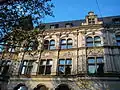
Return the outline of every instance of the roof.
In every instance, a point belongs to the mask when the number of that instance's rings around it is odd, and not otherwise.
[[[80,19],[82,20],[76,20],[66,21],[54,22],[48,23],[44,23],[46,29],[49,29],[51,25],[58,25],[57,29],[58,28],[65,28],[65,25],[69,23],[70,24],[72,24],[72,27],[76,27],[82,25],[80,24],[85,23],[85,19]],[[113,20],[118,18],[120,20],[120,15],[116,15],[118,16],[111,16],[100,18],[98,18],[98,21],[103,21],[105,25],[106,24],[110,24],[113,23]],[[120,21],[119,21],[119,22],[120,22]]]

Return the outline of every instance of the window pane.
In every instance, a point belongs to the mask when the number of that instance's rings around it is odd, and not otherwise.
[[[101,40],[99,36],[95,36],[97,37],[94,37],[94,41],[101,41]]]
[[[87,37],[86,41],[89,42],[93,42],[93,38],[91,37]]]
[[[44,42],[44,49],[48,49],[49,43],[48,39],[47,41],[46,39]]]
[[[61,45],[61,49],[66,49],[66,45]]]
[[[18,89],[16,90],[28,90],[27,87],[23,86],[19,86],[21,87]]]
[[[120,40],[120,36],[118,36],[120,35],[116,36],[116,40]]]
[[[92,74],[96,73],[96,69],[94,65],[89,65],[88,67],[88,71],[91,75]]]
[[[63,66],[59,66],[59,74],[64,74],[65,72],[65,67]]]
[[[26,74],[31,74],[32,67],[26,67],[27,69]]]
[[[51,66],[46,66],[46,70],[45,74],[51,74]]]
[[[50,42],[50,45],[54,45],[55,43],[54,39],[53,41],[52,39]]]
[[[93,58],[89,58],[88,61],[89,65],[91,63],[95,63],[95,59]]]
[[[104,64],[100,64],[98,65],[97,66],[97,74],[99,75],[103,75],[104,71]]]
[[[87,47],[93,47],[93,43],[92,42],[90,43],[91,42],[87,43]]]
[[[69,49],[72,48],[72,45],[67,45],[68,50]]]
[[[65,74],[71,74],[71,66],[66,66],[65,70]]]
[[[55,49],[55,46],[50,46],[50,50],[51,50]]]
[[[47,65],[52,65],[52,60],[47,60]]]
[[[44,60],[43,59],[40,63],[40,65],[46,65],[46,61]]]
[[[95,46],[101,46],[101,42],[95,42]]]
[[[61,44],[66,44],[66,40],[64,39],[62,39],[61,42]]]
[[[117,41],[117,45],[120,46],[120,41]]]
[[[23,65],[27,65],[27,61],[25,61],[24,60]]]
[[[67,65],[71,65],[72,64],[72,60],[68,59],[67,58],[66,63]]]
[[[103,57],[97,57],[96,60],[97,58],[97,63],[103,63]]]
[[[40,66],[39,69],[39,74],[44,74],[45,66]]]
[[[21,73],[21,74],[25,74],[25,67],[23,67]]]
[[[68,39],[67,42],[68,43],[72,43],[72,39]]]
[[[59,64],[65,65],[63,64],[65,64],[65,60],[59,60]]]

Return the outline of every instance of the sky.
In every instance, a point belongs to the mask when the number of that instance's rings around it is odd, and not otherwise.
[[[53,13],[55,17],[46,16],[43,20],[43,22],[47,23],[52,22],[67,21],[71,20],[75,20],[84,19],[86,15],[87,15],[89,11],[94,11],[94,13],[98,15],[98,17],[112,16],[119,15],[120,15],[120,0],[98,0],[97,1],[98,1],[99,8],[98,7],[96,1],[96,0],[56,0],[52,0],[53,3],[55,7],[51,10],[53,10]],[[99,12],[99,10],[100,9],[101,12]]]

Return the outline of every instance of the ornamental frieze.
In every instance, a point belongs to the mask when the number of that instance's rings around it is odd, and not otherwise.
[[[51,59],[56,58],[57,52],[50,51],[48,52],[44,52],[41,54],[41,58],[46,59]]]
[[[73,52],[68,52],[70,51],[66,52],[61,52],[59,56],[61,58],[72,58],[74,56]]]
[[[95,55],[95,56],[99,55],[103,55],[103,49],[101,48],[94,48],[90,49],[87,49],[87,55],[91,56]]]

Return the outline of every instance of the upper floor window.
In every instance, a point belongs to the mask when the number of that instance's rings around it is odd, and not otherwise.
[[[51,50],[55,49],[55,40],[50,40],[49,50],[50,49]]]
[[[11,63],[11,61],[9,60],[0,60],[0,75],[4,75],[8,74],[9,67]]]
[[[48,60],[42,59],[40,62],[39,70],[39,74],[46,75],[47,74],[51,74],[52,63],[53,63],[51,59],[46,59]]]
[[[99,36],[95,36],[94,39],[94,45],[97,46],[101,46],[101,38]]]
[[[21,64],[20,70],[20,74],[26,75],[30,75],[32,71],[33,66],[33,62],[35,61],[32,60],[23,60]]]
[[[46,40],[44,42],[44,49],[48,49],[47,50],[49,49],[49,42],[50,41]]]
[[[93,45],[93,38],[92,37],[88,37],[87,36],[86,41],[88,47],[92,47]]]
[[[29,41],[25,41],[24,44],[24,50],[27,51],[33,50],[37,50],[38,45],[38,41],[36,40],[33,40]]]
[[[50,25],[50,29],[52,29],[59,28],[59,24],[54,24],[56,25]]]
[[[72,48],[72,39],[69,39],[65,40],[67,39],[62,39],[60,45],[61,49],[68,49]]]
[[[73,24],[71,23],[66,23],[65,26],[67,28],[69,28],[73,26]]]
[[[101,46],[101,38],[98,36],[93,37],[95,38],[89,37],[86,38],[86,43],[87,47],[100,46]]]
[[[61,75],[59,74],[63,75],[66,75],[71,74],[72,63],[72,59],[59,59],[58,68],[58,74]]]
[[[52,40],[48,41],[50,40],[45,40],[44,43],[44,49],[48,50],[52,50],[55,49],[55,40]]]
[[[120,46],[120,35],[116,35],[116,41],[118,46]]]
[[[120,24],[120,18],[115,18],[111,21],[113,21],[113,23],[118,24]]]
[[[103,66],[104,68],[103,57],[88,57],[88,74],[101,75],[104,73]]]

